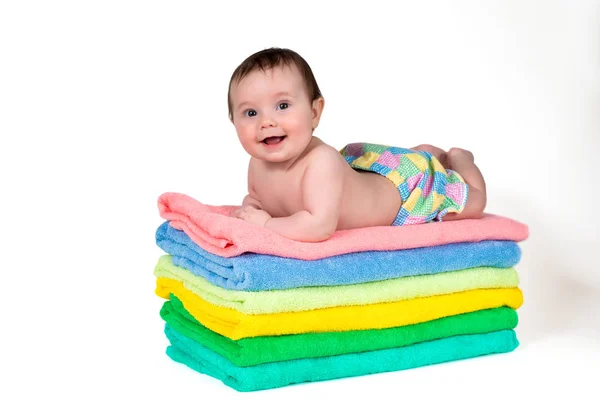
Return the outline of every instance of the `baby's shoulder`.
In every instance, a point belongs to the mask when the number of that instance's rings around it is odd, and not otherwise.
[[[259,159],[251,157],[248,164],[247,173],[249,182],[256,182],[260,180],[267,172],[263,162]]]
[[[324,143],[314,147],[307,156],[305,160],[305,164],[304,173],[306,174],[311,172],[315,173],[316,170],[319,175],[339,175],[347,165],[344,158],[336,148]]]
[[[318,161],[323,162],[329,161],[330,162],[336,162],[343,161],[343,158],[340,153],[337,149],[321,141],[311,150],[307,156],[307,161],[312,162]]]

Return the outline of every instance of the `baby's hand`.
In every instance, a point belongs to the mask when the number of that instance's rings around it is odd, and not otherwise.
[[[271,217],[266,211],[257,209],[249,205],[247,205],[233,211],[230,216],[241,219],[245,221],[259,226],[264,227],[266,223]]]

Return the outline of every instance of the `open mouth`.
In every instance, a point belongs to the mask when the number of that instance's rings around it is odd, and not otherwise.
[[[285,135],[283,136],[274,136],[265,138],[262,142],[263,143],[269,146],[274,146],[281,143],[286,137]]]

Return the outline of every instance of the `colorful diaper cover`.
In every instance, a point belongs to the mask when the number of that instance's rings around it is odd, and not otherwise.
[[[352,168],[374,172],[386,177],[396,186],[401,195],[402,205],[392,225],[395,226],[425,223],[435,219],[439,221],[449,212],[459,213],[463,211],[468,197],[468,186],[462,177],[457,172],[445,169],[439,161],[428,152],[367,143],[350,143],[339,152]]]

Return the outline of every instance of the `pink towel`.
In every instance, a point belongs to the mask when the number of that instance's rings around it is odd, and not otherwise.
[[[173,228],[183,230],[194,242],[207,251],[223,257],[231,257],[249,252],[308,260],[314,260],[342,254],[364,251],[398,250],[464,242],[474,242],[486,240],[508,240],[518,242],[525,240],[529,233],[527,225],[504,217],[488,214],[482,218],[430,223],[417,225],[373,227],[339,231],[327,240],[319,243],[308,243],[291,240],[266,229],[229,216],[229,212],[238,207],[234,206],[212,206],[203,204],[187,195],[176,193],[165,193],[158,198],[158,206],[161,217],[167,220]]]

